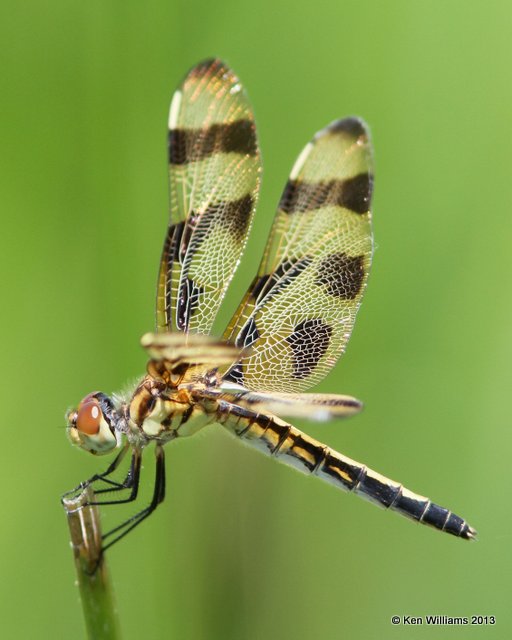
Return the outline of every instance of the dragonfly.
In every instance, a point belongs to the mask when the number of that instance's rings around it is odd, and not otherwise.
[[[209,425],[216,425],[260,451],[299,470],[423,524],[464,539],[475,539],[476,532],[463,518],[310,437],[279,416],[320,421],[349,417],[361,411],[362,402],[348,395],[304,393],[326,375],[346,348],[367,282],[373,251],[371,200],[373,188],[373,154],[368,126],[357,116],[337,120],[318,132],[299,154],[284,188],[259,268],[221,339],[209,335],[219,308],[241,258],[257,203],[261,174],[261,160],[253,112],[245,91],[235,73],[219,59],[207,59],[191,69],[171,99],[168,122],[168,155],[170,198],[170,216],[158,273],[156,303],[156,329],[140,340],[149,357],[147,372],[131,393],[108,396],[101,392],[90,393],[67,416],[67,433],[72,443],[95,455],[118,453],[106,470],[83,482],[65,496],[93,487],[95,504],[112,505],[137,500],[143,453],[152,444],[156,461],[153,493],[149,504],[103,536],[103,551],[115,543],[149,516],[165,498],[165,444],[192,435]],[[120,482],[112,478],[128,451],[132,454],[128,472]]]

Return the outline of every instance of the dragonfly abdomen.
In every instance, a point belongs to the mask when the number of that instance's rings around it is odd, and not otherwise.
[[[395,482],[383,476],[308,436],[288,423],[276,417],[252,412],[244,408],[220,401],[218,421],[235,435],[264,453],[272,456],[304,473],[317,476],[343,490],[355,493],[368,500],[384,508],[388,508],[408,518],[433,527],[459,537],[470,539],[475,538],[475,532],[463,519],[450,511],[434,503],[429,499],[414,493]]]
[[[475,534],[469,525],[461,518],[449,510],[434,503],[428,498],[412,492],[400,484],[347,457],[344,456],[329,448],[329,452],[317,471],[316,475],[336,485],[341,482],[347,490],[355,493],[381,507],[390,509],[409,518],[459,537],[468,538],[473,538]]]

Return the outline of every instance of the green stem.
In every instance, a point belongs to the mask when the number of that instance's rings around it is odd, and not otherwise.
[[[91,640],[120,640],[120,634],[118,617],[111,583],[104,555],[101,554],[101,533],[99,515],[99,510],[97,506],[84,506],[94,501],[94,494],[90,486],[76,498],[62,501],[67,516],[82,605],[87,632],[87,637]]]

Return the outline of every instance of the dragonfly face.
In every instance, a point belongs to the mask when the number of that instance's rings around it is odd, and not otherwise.
[[[71,410],[67,415],[68,424],[67,429],[69,438],[73,444],[93,454],[105,454],[111,452],[118,444],[115,428],[117,417],[113,402],[104,394],[100,392],[94,392],[86,396],[80,403],[76,410]]]
[[[351,416],[361,410],[361,402],[349,396],[303,393],[327,375],[347,346],[366,286],[373,252],[371,201],[373,186],[373,156],[368,127],[356,116],[336,121],[318,132],[298,156],[282,194],[262,260],[251,285],[219,341],[208,336],[244,249],[256,206],[260,183],[261,163],[253,112],[238,77],[221,61],[214,59],[200,63],[189,72],[171,100],[168,123],[168,153],[171,214],[161,257],[156,296],[156,333],[143,336],[141,343],[150,358],[146,374],[133,393],[114,404],[105,394],[91,393],[68,417],[70,440],[91,453],[102,454],[119,447],[119,453],[106,471],[81,484],[77,490],[94,483],[95,494],[108,493],[109,499],[98,504],[124,503],[136,499],[143,449],[154,442],[156,459],[154,493],[150,504],[106,535],[105,549],[136,526],[163,501],[165,490],[164,445],[213,423],[274,458],[407,517],[462,538],[471,539],[476,533],[463,518],[313,439],[281,419],[279,415],[321,421]],[[131,466],[123,482],[110,477],[130,448],[132,452]],[[109,498],[115,491],[124,496],[119,500]],[[95,490],[103,482],[109,485]]]

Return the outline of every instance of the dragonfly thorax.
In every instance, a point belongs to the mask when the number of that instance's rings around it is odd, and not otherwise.
[[[141,441],[149,441],[154,440],[164,443],[175,438],[192,435],[212,421],[212,417],[203,407],[196,404],[189,389],[176,387],[174,389],[147,375],[134,392],[128,407],[129,438]]]

